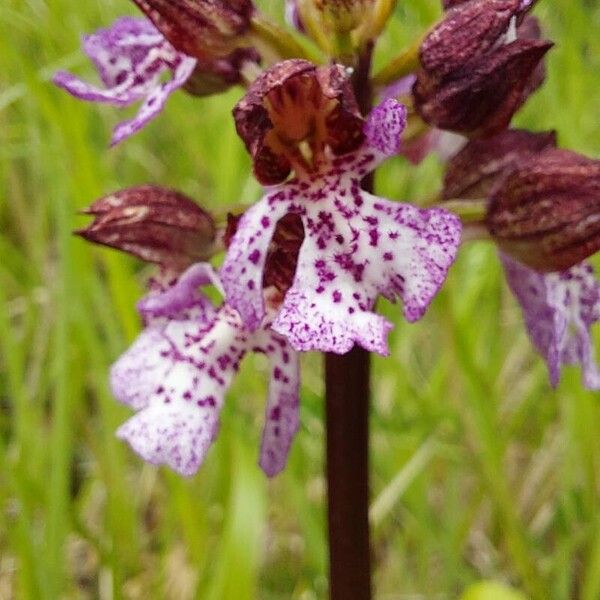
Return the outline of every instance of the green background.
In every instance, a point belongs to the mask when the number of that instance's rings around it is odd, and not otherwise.
[[[0,598],[84,598],[258,600],[325,598],[327,587],[324,502],[322,373],[319,355],[303,357],[302,426],[284,474],[268,482],[256,465],[267,374],[263,357],[248,357],[228,397],[219,438],[198,475],[188,480],[142,463],[113,433],[131,412],[114,401],[108,387],[108,368],[140,330],[134,306],[149,270],[127,256],[88,245],[70,233],[87,222],[76,212],[103,194],[133,184],[154,182],[179,188],[212,210],[254,201],[261,194],[228,113],[242,91],[204,100],[175,93],[160,119],[115,149],[107,150],[111,127],[125,115],[114,108],[78,102],[48,82],[56,69],[67,68],[93,80],[95,73],[79,49],[79,36],[136,9],[127,0],[4,0],[0,7]],[[399,307],[380,302],[381,310],[398,324],[391,335],[391,358],[374,358],[371,458],[376,599],[459,598],[472,583],[486,579],[511,584],[532,598],[597,600],[600,596],[600,406],[598,395],[583,391],[577,370],[568,368],[556,392],[549,387],[545,367],[528,342],[517,305],[505,286],[493,246],[481,242],[464,248],[443,291],[421,323],[409,325],[401,321]],[[517,123],[535,129],[556,128],[561,145],[600,158],[600,8],[597,0],[545,0],[536,9],[556,47],[548,57],[548,82],[518,116]],[[438,189],[440,168],[434,156],[416,169],[397,157],[377,175],[378,192],[392,199],[418,201]],[[380,65],[439,16],[438,0],[402,0],[376,54]],[[512,598],[497,587],[477,587],[464,596],[470,600]],[[283,3],[271,1],[264,9],[280,18]]]

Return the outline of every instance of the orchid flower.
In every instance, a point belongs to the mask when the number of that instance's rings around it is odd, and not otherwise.
[[[138,131],[161,112],[169,95],[182,87],[192,75],[197,63],[196,59],[175,50],[148,19],[123,17],[116,20],[111,28],[100,30],[83,38],[83,49],[94,64],[104,85],[104,89],[84,81],[69,73],[62,71],[55,74],[53,82],[81,100],[111,104],[121,108],[143,100],[136,116],[117,125],[113,131],[112,145],[117,144]],[[172,78],[165,82],[161,81],[163,74],[168,72],[172,73]]]
[[[205,263],[196,263],[163,289],[151,293],[139,302],[138,309],[145,322],[145,328],[131,347],[112,367],[111,384],[115,397],[138,412],[116,432],[145,460],[153,464],[165,464],[186,477],[194,474],[202,463],[218,432],[219,416],[226,393],[245,353],[249,351],[264,353],[270,361],[271,373],[259,463],[267,476],[274,476],[284,467],[291,444],[298,427],[299,357],[285,339],[270,328],[270,318],[266,318],[258,329],[249,331],[234,310],[226,304],[216,309],[197,287],[211,283],[221,287],[212,267]]]
[[[471,141],[448,162],[442,195],[445,199],[460,198],[465,202],[485,203],[485,230],[498,246],[509,286],[521,307],[528,332],[533,344],[547,362],[552,386],[558,385],[562,365],[581,364],[584,385],[590,389],[600,389],[600,372],[595,363],[590,327],[600,319],[600,284],[591,265],[584,261],[600,249],[600,228],[597,217],[600,206],[600,162],[572,152],[556,148],[556,132],[532,132],[510,129],[490,138]]]
[[[421,318],[444,281],[458,248],[461,226],[457,217],[442,209],[425,210],[374,196],[361,189],[360,182],[382,161],[398,152],[406,117],[405,107],[391,99],[373,110],[365,123],[358,113],[342,66],[316,68],[305,61],[287,61],[260,77],[234,111],[238,129],[254,159],[256,176],[265,183],[279,183],[268,189],[265,196],[242,216],[220,272],[228,304],[237,311],[250,331],[260,327],[265,315],[262,285],[266,257],[277,223],[288,214],[298,215],[304,227],[304,239],[299,252],[293,281],[271,326],[298,350],[318,350],[345,353],[356,343],[371,351],[388,354],[387,334],[393,325],[371,310],[379,293],[392,300],[399,296],[403,300],[405,318],[411,322]],[[296,176],[284,180],[293,167]]]

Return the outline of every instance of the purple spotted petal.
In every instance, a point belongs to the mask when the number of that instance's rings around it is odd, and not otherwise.
[[[304,218],[305,240],[300,253],[294,282],[273,325],[273,329],[288,338],[293,347],[299,350],[317,350],[345,353],[356,343],[368,350],[387,355],[387,335],[392,326],[387,320],[371,311],[377,296],[381,294],[391,299],[399,296],[403,301],[405,318],[412,322],[422,317],[431,301],[443,283],[456,254],[460,237],[460,221],[453,215],[440,209],[422,210],[406,204],[393,203],[371,195],[358,188],[357,182],[349,180],[327,201],[307,205]]]
[[[220,407],[204,407],[194,406],[192,402],[177,400],[169,404],[154,403],[131,418],[117,430],[117,436],[128,443],[145,461],[157,465],[166,465],[184,476],[191,476],[197,471],[205,457],[218,429],[218,418]],[[192,374],[181,373],[184,378]]]
[[[262,287],[263,275],[268,248],[278,220],[289,211],[290,205],[283,190],[270,193],[244,213],[238,225],[236,233],[232,239],[224,262],[220,272],[220,276],[228,303],[238,311],[245,325],[252,331],[257,330],[265,315],[265,310]]]
[[[216,316],[215,309],[208,299],[198,290],[198,286],[205,285],[211,281],[214,275],[211,266],[205,263],[199,263],[192,266],[174,282],[162,291],[150,293],[138,303],[138,309],[147,326],[127,352],[123,354],[111,369],[111,384],[114,395],[119,400],[135,409],[146,408],[157,389],[161,389],[166,357],[171,356],[175,348],[186,348],[194,330],[210,327]]]
[[[134,343],[117,361],[111,368],[110,381],[113,394],[119,401],[137,410],[144,408],[162,384],[162,377],[164,369],[164,363],[163,354],[168,353],[171,347],[168,339],[163,334],[162,327],[147,327],[138,337]]]
[[[282,337],[268,330],[265,334],[267,338],[264,347],[271,364],[271,375],[268,399],[265,412],[265,422],[263,431],[259,463],[264,472],[270,477],[276,476],[285,466],[291,445],[299,426],[299,387],[300,383],[299,364],[299,356]]]
[[[401,146],[401,135],[404,130],[406,125],[407,113],[405,106],[392,98],[388,98],[372,110],[368,117],[364,127],[364,131],[367,142],[367,146],[381,154],[384,157],[388,157],[398,153]]]
[[[92,102],[105,103],[120,107],[125,107],[141,99],[145,96],[145,92],[140,89],[102,89],[92,84],[86,82],[67,72],[59,71],[53,76],[53,83],[62,88],[78,99]]]
[[[136,19],[125,17],[116,21],[110,29],[102,29],[83,39],[84,50],[94,63],[104,85],[103,89],[83,81],[68,73],[58,72],[53,79],[54,83],[78,98],[88,101],[108,103],[121,107],[146,98],[135,118],[120,124],[115,130],[112,143],[115,144],[137,131],[161,111],[168,96],[186,82],[195,68],[196,60],[176,51],[162,36],[147,19]],[[160,84],[161,74],[171,71],[173,75],[172,80]]]
[[[158,115],[162,111],[167,100],[171,93],[182,87],[193,72],[196,65],[196,59],[181,56],[183,57],[178,59],[173,70],[173,78],[169,81],[159,85],[151,90],[134,118],[120,123],[114,129],[111,145],[114,146],[143,128],[147,123]]]
[[[594,351],[590,334],[590,327],[600,319],[600,283],[596,278],[592,267],[588,264],[582,263],[566,271],[558,273],[539,273],[503,255],[501,257],[509,285],[521,306],[529,335],[534,345],[547,362],[551,385],[556,386],[559,382],[562,365],[581,364],[583,383],[589,389],[596,390],[600,389],[600,372],[594,358]]]
[[[183,475],[191,475],[197,470],[216,434],[219,414],[228,388],[248,345],[248,338],[236,313],[224,305],[210,324],[199,324],[195,319],[178,321],[170,320],[161,328],[153,326],[142,333],[132,348],[114,365],[112,373],[113,390],[119,399],[133,404],[127,383],[136,391],[135,408],[142,409],[119,429],[118,436],[126,441],[146,460],[154,464],[166,464]],[[143,403],[140,396],[142,392],[148,393]]]
[[[167,465],[183,475],[191,475],[198,469],[216,435],[225,394],[244,354],[249,350],[266,353],[272,366],[260,463],[267,476],[275,476],[285,465],[289,449],[298,426],[298,401],[299,385],[298,358],[286,341],[270,329],[270,320],[254,333],[250,333],[242,324],[238,314],[226,305],[216,310],[198,288],[209,283],[220,289],[220,282],[211,266],[205,263],[194,264],[176,280],[165,286],[157,282],[154,290],[138,304],[147,326],[131,347],[111,368],[111,384],[115,397],[138,412],[118,430],[117,434],[150,463]]]
[[[106,88],[113,88],[123,84],[135,72],[142,74],[149,52],[163,44],[164,38],[148,19],[142,18],[121,17],[116,20],[110,28],[100,29],[92,34],[83,37],[83,50],[94,64],[103,83]]]

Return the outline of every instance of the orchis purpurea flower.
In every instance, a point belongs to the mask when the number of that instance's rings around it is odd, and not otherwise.
[[[558,386],[562,365],[581,364],[583,385],[591,390],[600,390],[600,373],[594,357],[594,349],[590,332],[592,325],[600,320],[600,282],[597,278],[591,265],[584,263],[578,264],[565,271],[550,273],[540,273],[505,255],[500,255],[510,288],[521,306],[527,330],[532,343],[544,358],[548,366],[551,386]]]
[[[221,92],[241,81],[241,70],[246,63],[260,63],[260,56],[253,48],[234,48],[228,55],[209,58],[196,58],[178,51],[148,19],[124,17],[116,20],[111,28],[100,30],[83,38],[83,48],[96,67],[105,89],[86,82],[67,72],[57,72],[53,79],[54,83],[79,99],[125,107],[143,100],[135,118],[120,123],[114,129],[111,144],[115,145],[137,132],[161,112],[170,94],[181,88],[193,95],[203,96]],[[168,81],[161,80],[165,73],[172,73]]]
[[[112,146],[138,131],[161,112],[169,95],[183,86],[193,73],[197,63],[196,59],[176,51],[148,19],[123,17],[115,21],[111,28],[100,30],[83,38],[83,49],[96,67],[105,89],[103,89],[83,81],[68,72],[58,72],[54,77],[53,82],[79,99],[123,107],[144,100],[136,116],[117,125],[113,131]],[[161,83],[161,75],[171,71],[172,79]]]
[[[346,353],[356,343],[371,351],[387,354],[387,334],[393,325],[371,310],[379,293],[392,300],[399,296],[403,300],[405,317],[411,322],[421,318],[444,281],[458,248],[461,226],[457,216],[440,209],[425,210],[377,197],[361,189],[361,180],[385,159],[398,152],[405,121],[405,107],[389,99],[373,110],[365,122],[359,114],[344,69],[338,65],[321,68],[300,60],[281,63],[257,79],[234,110],[237,128],[253,158],[257,179],[271,185],[265,196],[241,217],[220,273],[228,304],[237,310],[250,331],[260,327],[266,313],[262,292],[266,259],[277,223],[289,214],[300,217],[304,230],[293,281],[271,326],[298,350],[318,350]],[[292,169],[295,176],[286,180]]]
[[[283,337],[271,330],[269,316],[253,333],[244,326],[238,314],[227,303],[216,309],[198,288],[209,283],[219,284],[216,274],[207,263],[196,263],[175,280],[144,297],[137,306],[146,326],[127,352],[118,359],[111,369],[111,387],[116,398],[137,411],[117,432],[143,459],[153,464],[165,464],[186,477],[194,474],[202,463],[218,432],[219,418],[226,392],[246,352],[266,353],[271,370],[259,464],[268,476],[274,476],[282,470],[298,426],[299,386],[299,363],[297,354]],[[278,292],[266,299],[271,316],[277,304]]]
[[[413,89],[415,108],[426,122],[439,128],[454,131],[471,137],[492,135],[507,127],[513,115],[529,96],[543,82],[544,72],[540,64],[552,44],[539,39],[539,29],[535,21],[523,18],[533,3],[520,0],[471,0],[464,3],[454,3],[440,24],[436,26],[423,42],[420,49],[420,67]]]
[[[443,194],[445,198],[457,197],[473,200],[484,199],[488,204],[484,225],[501,250],[501,259],[509,285],[522,309],[529,335],[534,345],[547,362],[552,386],[558,384],[562,364],[582,364],[584,386],[600,390],[600,374],[594,360],[594,352],[589,330],[600,317],[600,285],[591,266],[583,261],[600,249],[600,162],[555,147],[556,137],[553,132],[538,133],[516,130],[508,130],[488,139],[472,140],[448,163]]]

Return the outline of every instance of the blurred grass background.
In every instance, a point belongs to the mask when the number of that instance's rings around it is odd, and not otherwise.
[[[285,473],[269,483],[256,466],[267,367],[260,357],[247,359],[227,401],[219,437],[199,474],[189,481],[142,463],[113,434],[130,411],[114,402],[107,385],[108,367],[140,330],[133,304],[143,291],[144,268],[127,257],[83,243],[70,232],[85,222],[76,212],[99,196],[127,185],[151,182],[177,187],[212,209],[257,199],[259,192],[228,113],[241,90],[203,101],[175,94],[160,119],[114,150],[107,150],[111,127],[124,116],[115,109],[78,102],[48,83],[54,71],[65,67],[93,79],[92,68],[79,50],[79,36],[136,11],[128,0],[3,0],[0,15],[0,598],[54,600],[58,598],[260,600],[325,598],[327,589],[324,503],[321,357],[307,354],[303,362],[302,426]],[[398,324],[391,337],[392,357],[374,360],[372,427],[372,509],[377,599],[457,599],[472,582],[487,579],[514,585],[532,599],[600,599],[600,407],[598,396],[582,390],[577,370],[568,368],[557,391],[550,390],[544,365],[525,337],[519,310],[504,284],[493,247],[477,244],[464,248],[446,287],[426,317],[415,326],[401,322],[398,308],[381,303],[382,310]],[[557,47],[550,53],[548,82],[519,115],[517,123],[534,129],[557,128],[561,144],[600,158],[600,6],[597,0],[542,1],[536,10]],[[393,199],[422,199],[438,187],[440,167],[432,156],[416,170],[399,158],[389,162],[378,176],[378,191]],[[378,53],[378,62],[422,31],[439,15],[438,0],[402,0]],[[272,0],[264,7],[280,18],[283,4]]]

